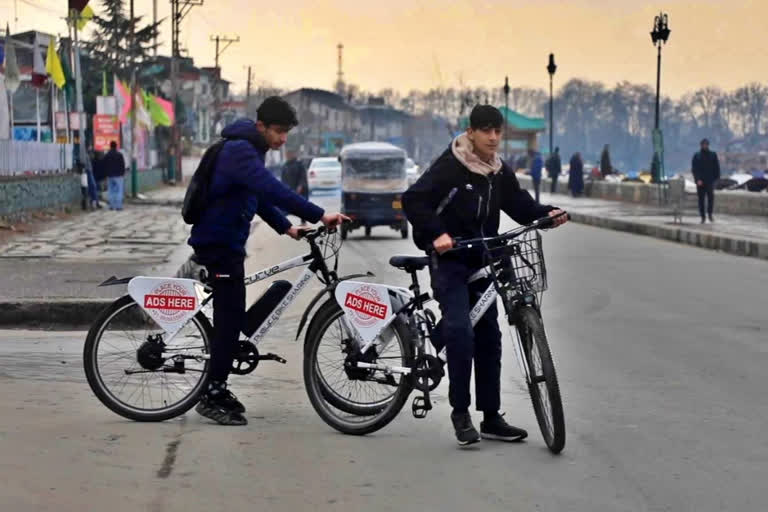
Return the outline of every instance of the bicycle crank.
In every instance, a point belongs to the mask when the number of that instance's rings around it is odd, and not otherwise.
[[[414,388],[422,392],[433,391],[438,387],[445,374],[444,363],[437,357],[430,354],[424,354],[416,358],[414,365],[414,370],[412,374]]]
[[[257,348],[252,342],[245,340],[241,340],[233,362],[231,373],[238,375],[245,375],[251,373],[258,367],[259,361],[270,360],[285,364],[287,361],[276,354],[268,353],[264,355],[260,355]]]

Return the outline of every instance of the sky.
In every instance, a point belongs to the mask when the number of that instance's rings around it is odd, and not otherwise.
[[[573,77],[599,81],[611,86],[623,80],[656,85],[656,54],[649,33],[661,6],[669,16],[670,39],[663,51],[662,93],[674,97],[710,84],[729,90],[753,81],[768,82],[768,0],[666,0],[662,2],[639,0],[289,0],[204,0],[204,5],[193,8],[182,23],[182,43],[199,66],[213,66],[215,49],[210,35],[239,36],[240,42],[229,47],[220,58],[223,76],[232,81],[235,92],[245,89],[248,64],[253,68],[254,83],[265,82],[288,90],[304,86],[331,89],[337,77],[337,44],[344,44],[344,79],[372,92],[389,87],[405,93],[412,89],[469,86],[501,87],[507,75],[512,86],[548,87],[547,54],[554,53],[558,67],[555,77],[555,89]],[[10,23],[12,32],[34,29],[65,36],[63,0],[0,0],[0,24]],[[162,27],[163,53],[170,53],[170,0],[157,0],[160,18],[167,18]],[[152,18],[152,0],[135,0],[136,14]],[[98,13],[101,0],[90,0]]]

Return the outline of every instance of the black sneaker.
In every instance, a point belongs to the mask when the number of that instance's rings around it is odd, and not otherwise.
[[[245,413],[246,410],[245,407],[237,398],[232,392],[225,388],[221,392],[221,394],[215,397],[216,401],[222,406],[234,412],[241,414]]]
[[[485,439],[498,440],[510,442],[524,440],[528,435],[525,430],[510,425],[503,419],[502,415],[498,414],[491,418],[481,422],[481,436]]]
[[[222,425],[239,426],[247,425],[247,419],[240,413],[228,408],[218,401],[216,397],[207,393],[203,395],[195,409],[197,413],[205,417],[213,420]]]
[[[228,390],[226,382],[222,382],[210,381],[208,390],[202,397],[196,409],[198,413],[219,423],[225,425],[243,425],[247,424],[247,420],[243,415],[245,408],[232,392]]]
[[[465,446],[479,442],[481,438],[479,434],[473,425],[471,419],[469,412],[455,413],[454,411],[451,415],[451,419],[454,427],[457,441],[460,446]]]
[[[711,215],[710,213],[709,218],[710,223],[714,223],[714,219],[712,213]]]

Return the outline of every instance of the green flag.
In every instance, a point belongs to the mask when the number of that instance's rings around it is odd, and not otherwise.
[[[156,96],[146,93],[145,94],[145,103],[149,111],[150,116],[154,124],[160,126],[171,126],[172,124],[170,117],[166,111],[157,100]]]
[[[65,80],[65,84],[63,88],[68,106],[71,110],[73,106],[74,98],[74,91],[75,81],[71,72],[70,62],[68,52],[66,52],[62,55],[61,62],[61,66]]]

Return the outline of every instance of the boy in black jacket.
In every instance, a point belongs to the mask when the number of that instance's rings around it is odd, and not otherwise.
[[[469,318],[472,302],[489,284],[487,278],[467,285],[467,278],[482,266],[482,255],[451,253],[442,255],[454,245],[453,237],[472,238],[497,235],[501,209],[519,224],[527,224],[543,216],[560,214],[562,210],[536,203],[527,191],[522,190],[513,172],[496,154],[501,139],[503,118],[499,110],[489,105],[475,106],[470,116],[470,127],[453,141],[451,145],[403,196],[403,206],[407,217],[413,226],[414,240],[421,250],[438,252],[437,265],[430,269],[434,296],[440,304],[442,315],[439,332],[440,340],[447,348],[449,379],[449,398],[453,411],[451,415],[458,443],[463,446],[479,441],[481,436],[473,426],[469,412],[472,363],[474,358],[477,409],[485,414],[481,429],[482,438],[514,441],[523,439],[528,435],[525,431],[507,424],[500,414],[501,333],[498,326],[496,305],[492,306],[473,329]],[[555,221],[557,226],[567,221],[564,215]]]

